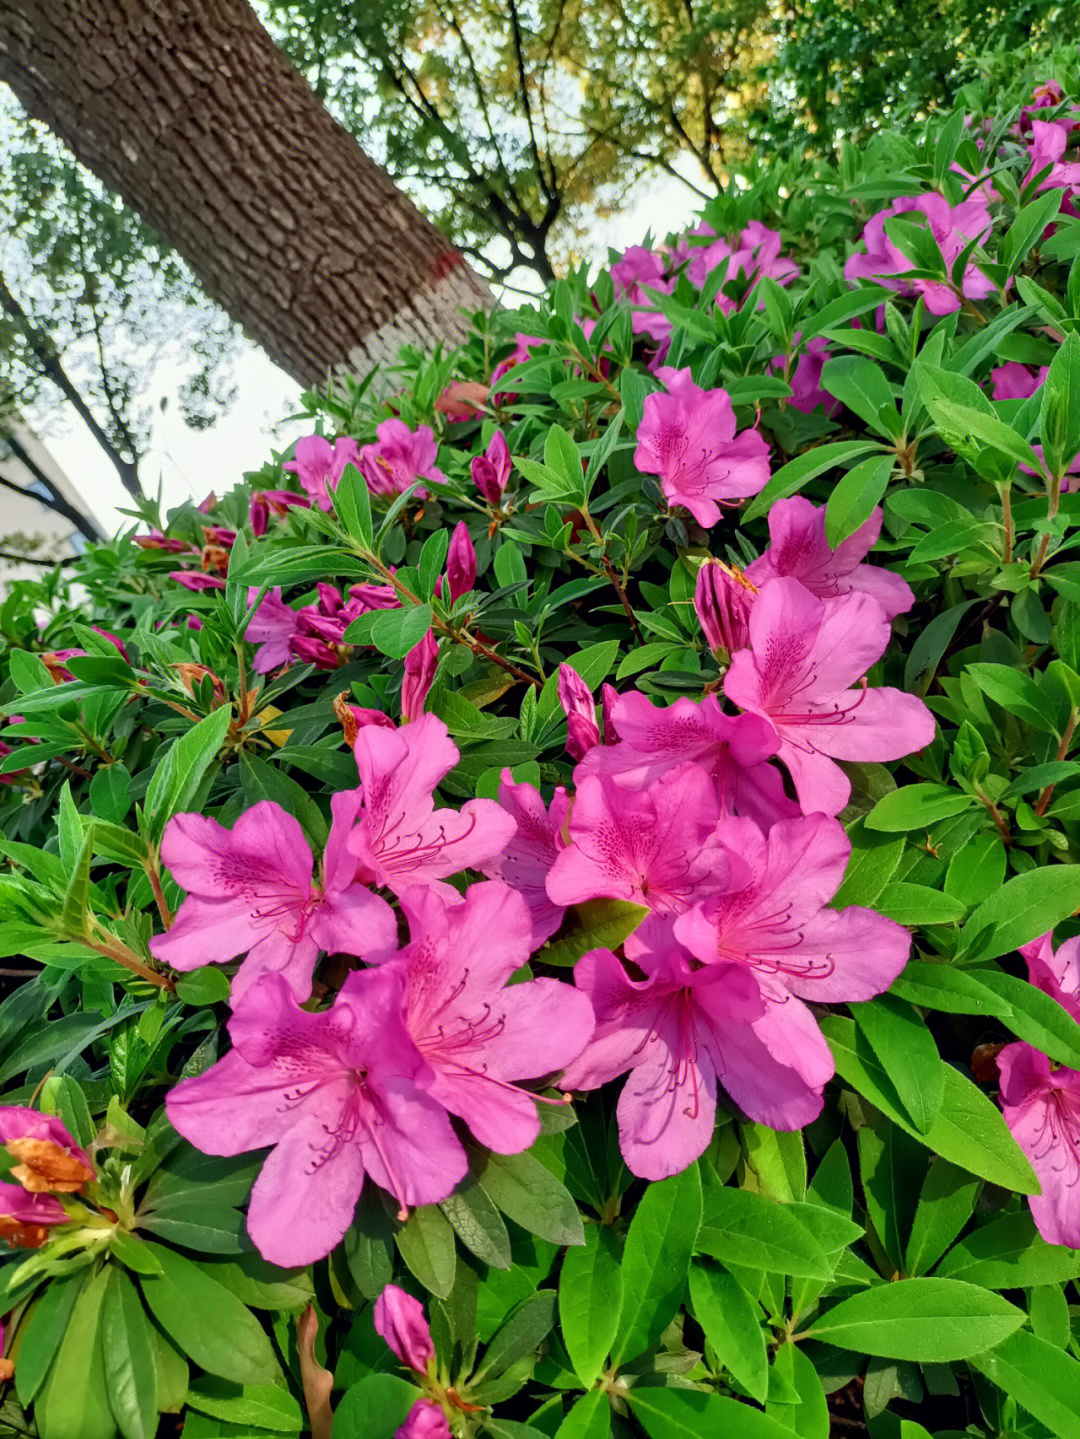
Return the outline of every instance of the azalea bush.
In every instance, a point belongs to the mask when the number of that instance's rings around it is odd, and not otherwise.
[[[141,521],[61,575],[15,585],[3,605],[0,931],[6,955],[0,1025],[2,1432],[74,1439],[312,1434],[317,1439],[642,1439],[1080,1435],[1080,1353],[1074,1336],[1080,1245],[1080,563],[1080,82],[1065,70],[901,134],[886,133],[830,164],[779,159],[712,202],[695,228],[556,283],[534,308],[478,317],[467,345],[308,394],[302,435],[227,494]]]

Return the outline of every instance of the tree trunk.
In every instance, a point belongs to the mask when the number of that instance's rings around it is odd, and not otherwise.
[[[205,289],[275,361],[303,384],[318,383],[334,365],[360,369],[393,359],[402,343],[424,345],[461,338],[468,326],[459,310],[491,303],[489,293],[460,256],[333,119],[270,38],[245,0],[0,0],[0,73],[32,116],[44,121],[87,167],[181,253]]]

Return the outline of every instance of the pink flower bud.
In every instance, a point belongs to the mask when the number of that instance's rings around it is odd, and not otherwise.
[[[477,560],[474,546],[465,523],[460,521],[453,532],[447,555],[446,572],[450,601],[454,602],[461,596],[474,588],[477,574]]]
[[[252,533],[256,538],[264,536],[268,527],[269,507],[265,498],[261,492],[254,492],[251,497],[249,509],[249,522]]]
[[[473,457],[470,466],[471,476],[477,488],[489,505],[496,509],[501,503],[502,496],[509,479],[511,468],[511,459],[508,444],[502,430],[497,430],[493,435],[485,455]]]
[[[428,1364],[435,1354],[434,1346],[422,1304],[396,1285],[390,1284],[384,1288],[374,1306],[374,1328],[402,1364],[410,1368],[420,1376],[426,1373]]]
[[[590,689],[582,678],[569,665],[563,664],[559,666],[557,690],[559,701],[566,715],[568,730],[566,749],[573,759],[580,760],[601,740],[595,705]]]
[[[425,636],[405,657],[401,702],[403,723],[417,719],[424,713],[424,703],[434,681],[437,666],[438,652],[433,632],[429,630]]]
[[[430,1400],[419,1400],[414,1404],[405,1421],[395,1432],[394,1439],[453,1439],[445,1414],[439,1406]]]
[[[343,662],[341,654],[322,639],[314,635],[304,634],[294,634],[289,641],[289,647],[291,654],[301,661],[323,670],[332,670],[340,667]]]
[[[207,544],[221,546],[227,549],[231,548],[235,542],[238,533],[230,528],[219,526],[204,526],[203,531]]]
[[[694,608],[709,647],[712,651],[724,650],[730,655],[747,647],[749,640],[748,624],[753,592],[749,586],[742,583],[720,563],[710,559],[702,564],[698,572],[694,598]]]

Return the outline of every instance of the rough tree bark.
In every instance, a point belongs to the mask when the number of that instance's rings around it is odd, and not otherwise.
[[[177,249],[209,293],[271,357],[302,383],[319,382],[334,365],[362,368],[394,357],[400,344],[455,339],[466,329],[459,309],[491,303],[487,290],[460,256],[333,119],[265,31],[244,0],[0,0],[0,73],[31,115],[45,122],[88,168]]]

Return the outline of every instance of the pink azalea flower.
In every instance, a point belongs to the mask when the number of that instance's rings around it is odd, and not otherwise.
[[[1029,149],[1031,165],[1024,182],[1026,186],[1040,171],[1050,169],[1038,186],[1039,191],[1058,188],[1073,191],[1080,189],[1080,161],[1067,161],[1063,159],[1069,141],[1069,126],[1060,122],[1033,121],[1031,126],[1032,134]]]
[[[499,1153],[517,1153],[529,1147],[541,1133],[535,1096],[514,1081],[535,1079],[562,1069],[583,1050],[593,1030],[593,1013],[586,997],[557,980],[544,978],[508,984],[534,949],[531,919],[525,900],[508,886],[497,880],[473,883],[462,898],[445,886],[418,886],[403,892],[400,903],[409,923],[410,943],[387,964],[404,977],[404,1024],[435,1077],[426,1087],[433,1098],[464,1121],[480,1143]]]
[[[871,910],[852,905],[840,910],[826,907],[842,883],[852,844],[838,820],[816,813],[778,822],[765,835],[750,819],[721,819],[718,833],[730,859],[730,884],[701,900],[674,921],[674,935],[697,960],[709,964],[736,960],[752,968],[764,993],[775,1003],[807,1000],[822,1004],[865,1001],[886,990],[907,963],[911,937],[904,927]]]
[[[435,1349],[423,1306],[419,1301],[396,1285],[388,1284],[382,1291],[374,1306],[373,1320],[374,1328],[400,1362],[420,1376],[426,1375],[429,1363],[435,1356]]]
[[[527,782],[515,783],[510,769],[503,769],[498,795],[499,803],[515,821],[517,828],[501,855],[483,865],[482,872],[489,878],[502,880],[522,896],[531,913],[534,945],[542,945],[561,925],[564,907],[553,903],[546,890],[547,875],[566,842],[564,832],[570,802],[562,786],[556,788],[550,807],[546,807],[538,790]]]
[[[364,800],[357,814],[358,823],[348,838],[348,852],[359,860],[357,879],[386,886],[398,894],[411,885],[429,883],[490,862],[503,852],[515,831],[515,821],[494,800],[478,799],[466,802],[459,810],[434,808],[433,790],[461,757],[443,722],[434,715],[424,714],[397,731],[369,725],[358,732],[354,746]]]
[[[1080,938],[1067,939],[1055,952],[1051,934],[1049,932],[1020,948],[1019,952],[1026,962],[1031,983],[1062,1005],[1076,1020],[1080,1021]]]
[[[858,590],[824,602],[793,578],[772,580],[759,591],[750,615],[750,648],[735,654],[724,680],[724,693],[736,705],[771,722],[780,740],[778,755],[790,772],[803,811],[836,815],[850,797],[850,781],[834,760],[881,761],[901,758],[931,743],[936,723],[921,698],[890,688],[867,688],[864,674],[882,656],[890,636],[890,624],[876,599]]]
[[[671,506],[682,505],[707,529],[720,520],[720,504],[731,504],[758,493],[769,479],[768,445],[756,430],[746,430],[736,436],[736,421],[729,397],[724,389],[704,390],[693,383],[689,369],[676,370],[666,366],[657,372],[668,393],[652,392],[645,398],[643,418],[638,429],[634,463],[641,472],[659,475],[663,491]]]
[[[907,584],[889,569],[862,563],[879,537],[883,511],[877,507],[870,518],[834,550],[827,543],[825,527],[825,506],[815,507],[802,496],[776,501],[768,515],[771,546],[746,569],[747,578],[760,588],[770,580],[781,577],[794,578],[819,599],[832,599],[839,595],[858,591],[874,597],[889,620],[910,609],[915,597]]]
[[[867,999],[887,988],[906,963],[911,939],[902,927],[867,910],[824,908],[841,881],[851,848],[840,824],[817,815],[775,825],[767,838],[748,820],[721,821],[733,867],[731,891],[716,894],[675,919],[672,927],[649,921],[634,935],[633,962],[646,978],[632,980],[610,951],[596,950],[577,965],[574,982],[591,996],[598,1021],[593,1041],[563,1077],[564,1088],[592,1088],[631,1070],[618,1105],[621,1150],[632,1172],[656,1180],[681,1171],[704,1151],[712,1135],[718,1081],[748,1117],[777,1129],[800,1129],[820,1113],[822,1088],[834,1071],[831,1054],[804,1000]]]
[[[429,630],[405,657],[401,698],[402,718],[403,722],[418,720],[423,715],[425,700],[434,682],[438,661],[438,649],[433,630]]]
[[[395,1430],[394,1439],[454,1439],[445,1414],[441,1407],[434,1400],[420,1399],[411,1408],[404,1423]]]
[[[775,1008],[766,1005],[750,970],[734,963],[699,966],[673,941],[635,956],[634,964],[645,978],[631,978],[611,950],[599,949],[586,954],[575,967],[575,984],[589,996],[597,1018],[593,1040],[560,1081],[566,1091],[596,1088],[630,1071],[616,1108],[621,1152],[632,1173],[655,1181],[683,1171],[705,1151],[714,1130],[718,1079],[743,1111],[777,1128],[797,1128],[811,1121],[820,1110],[819,1091],[834,1072],[831,1056],[811,1017],[802,1043],[790,1054],[776,1043]]]
[[[1037,391],[1045,381],[1049,367],[1042,365],[1034,375],[1029,368],[1016,362],[1007,362],[991,370],[992,396],[994,400],[1027,399]]]
[[[166,1097],[167,1115],[177,1131],[206,1154],[233,1155],[274,1146],[251,1191],[247,1229],[262,1257],[286,1269],[309,1264],[328,1254],[348,1230],[366,1177],[392,1194],[403,1208],[443,1201],[467,1172],[467,1159],[443,1109],[426,1091],[432,1075],[403,1026],[401,976],[386,967],[350,973],[330,1010],[312,1014],[299,1007],[283,975],[266,975],[250,989],[228,1023],[233,1049],[202,1075],[179,1082]]]
[[[413,431],[397,417],[384,420],[376,429],[377,441],[366,445],[359,451],[358,466],[373,495],[395,495],[404,492],[421,477],[446,484],[446,476],[435,465],[437,447],[433,430],[424,424]],[[427,491],[421,488],[416,491],[415,499],[426,499]]]
[[[14,1164],[4,1178],[12,1183],[0,1182],[0,1240],[21,1247],[36,1248],[44,1241],[46,1229],[68,1222],[69,1217],[55,1193],[79,1193],[96,1175],[90,1156],[79,1146],[59,1119],[22,1106],[2,1105],[0,1109],[0,1140]]]
[[[400,607],[401,603],[399,596],[392,585],[369,582],[363,582],[350,586],[349,595],[358,604],[357,615],[375,610],[388,609]]]
[[[462,521],[455,526],[448,550],[446,565],[446,575],[449,597],[452,603],[475,587],[477,572],[477,556],[466,524]]]
[[[270,512],[279,517],[284,517],[290,508],[310,508],[311,500],[305,496],[298,495],[291,491],[278,489],[252,492],[249,509],[249,522],[255,537],[261,537],[266,531]]]
[[[582,677],[568,664],[559,664],[557,687],[559,702],[565,714],[568,728],[566,750],[573,759],[580,760],[595,745],[600,742],[600,732],[595,703],[590,688]]]
[[[773,726],[756,715],[726,716],[714,695],[705,696],[700,703],[684,695],[667,707],[658,706],[636,691],[613,698],[610,713],[620,742],[593,748],[580,764],[578,775],[608,774],[624,785],[638,789],[683,762],[694,760],[712,775],[721,813],[750,816],[765,830],[777,819],[797,816],[800,808],[785,796],[780,772],[766,761],[778,751],[780,740]]]
[[[1013,1136],[1031,1164],[1041,1187],[1041,1194],[1029,1197],[1029,1205],[1037,1230],[1047,1242],[1073,1248],[1080,1247],[1080,1071],[1052,1066],[1048,1058],[1030,1045],[1017,1042],[1004,1047],[997,1057],[1002,1113]]]
[[[748,618],[755,590],[752,585],[741,582],[728,567],[710,558],[701,565],[697,574],[694,598],[695,611],[710,651],[725,651],[730,655],[748,644]]]
[[[178,571],[169,573],[169,578],[191,591],[196,592],[207,590],[224,590],[226,586],[224,580],[216,576],[204,573],[192,571]]]
[[[266,674],[288,662],[292,654],[292,640],[298,635],[299,622],[298,613],[283,601],[280,587],[276,587],[266,593],[248,623],[245,635],[247,641],[258,646],[252,665],[257,673]],[[248,605],[254,603],[258,593],[258,589],[248,588]]]
[[[984,198],[974,197],[953,208],[939,193],[933,193],[900,198],[868,220],[863,233],[866,254],[851,254],[844,267],[844,277],[851,285],[862,279],[871,280],[904,295],[923,295],[928,312],[934,315],[947,315],[959,309],[962,302],[950,282],[916,278],[908,281],[902,277],[917,267],[887,235],[884,222],[895,215],[923,214],[949,268],[973,239],[984,241],[991,229],[992,223]],[[994,284],[972,263],[967,264],[961,286],[963,296],[970,300],[978,300],[994,293]]]
[[[680,913],[699,897],[727,884],[729,863],[716,829],[721,812],[711,775],[700,765],[687,763],[669,770],[641,789],[631,789],[607,775],[581,777],[568,818],[570,842],[557,856],[547,879],[548,895],[555,905],[567,906],[598,898],[619,899],[645,905],[659,914]]]
[[[332,444],[323,436],[311,435],[297,441],[294,452],[294,459],[283,464],[283,470],[296,474],[301,485],[314,503],[323,511],[329,511],[332,506],[330,490],[336,486],[347,464],[351,463],[360,468],[360,452],[354,439],[344,436],[340,437]]]
[[[343,666],[346,657],[337,649],[319,637],[311,634],[298,633],[291,638],[289,646],[290,657],[298,660],[303,664],[309,664],[318,670],[331,671]]]
[[[355,880],[355,865],[344,844],[361,802],[358,790],[334,794],[331,803],[333,818],[318,884],[313,879],[314,860],[299,823],[275,802],[261,801],[240,815],[231,831],[212,818],[196,814],[175,815],[166,826],[161,847],[162,859],[187,894],[170,929],[150,942],[154,956],[182,972],[247,953],[232,986],[235,1002],[264,974],[281,974],[299,1001],[310,996],[312,975],[319,950],[363,956],[393,944],[397,926],[390,905]]]
[[[654,300],[646,291],[645,287],[659,293],[670,294],[674,288],[673,282],[665,278],[666,268],[664,256],[641,246],[631,246],[610,269],[616,296],[628,300],[632,306],[632,333],[645,335],[663,345],[671,335],[672,323],[657,308]]]
[[[485,454],[474,456],[470,462],[470,472],[474,483],[486,502],[494,509],[499,509],[511,472],[511,458],[506,436],[497,429],[492,436]]]

